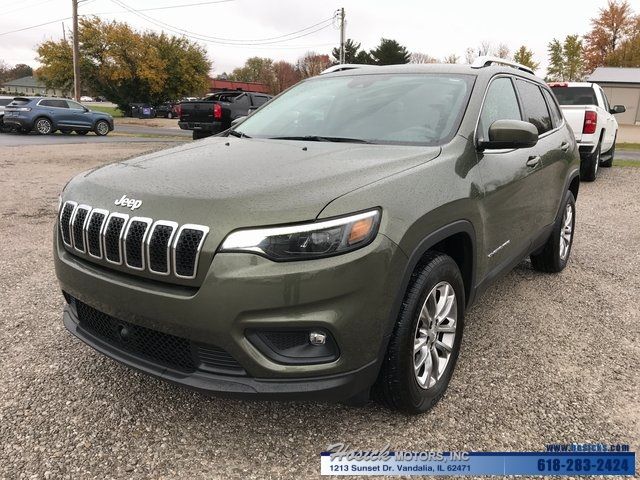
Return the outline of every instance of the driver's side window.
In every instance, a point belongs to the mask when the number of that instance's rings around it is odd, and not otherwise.
[[[507,77],[501,77],[492,81],[488,89],[480,118],[478,133],[479,140],[489,140],[488,130],[491,125],[497,120],[521,120],[522,118],[515,90],[511,79]]]

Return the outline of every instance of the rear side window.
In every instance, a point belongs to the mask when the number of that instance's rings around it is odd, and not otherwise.
[[[45,107],[67,108],[68,108],[68,103],[64,100],[58,100],[53,99],[49,100],[43,100],[39,102],[39,105]]]
[[[552,90],[560,105],[597,105],[597,101],[595,93],[592,87],[579,87],[557,86],[553,86]]]
[[[498,120],[521,120],[522,118],[516,94],[511,79],[506,77],[501,77],[492,81],[487,91],[480,119],[479,129],[480,133],[480,139],[485,140],[489,139],[488,132],[491,125]]]
[[[552,94],[547,90],[543,88],[542,91],[545,98],[546,99],[551,116],[554,128],[560,126],[562,123],[562,115]]]
[[[553,128],[550,114],[540,88],[534,83],[522,80],[516,80],[517,88],[523,104],[524,113],[525,120],[533,124],[537,128],[539,135],[551,130]]]

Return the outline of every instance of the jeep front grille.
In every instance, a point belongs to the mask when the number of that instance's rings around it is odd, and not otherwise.
[[[82,253],[93,259],[102,260],[138,271],[147,271],[157,275],[168,276],[172,274],[179,278],[192,279],[196,277],[200,252],[209,230],[206,226],[190,224],[180,226],[175,222],[160,220],[154,222],[151,218],[141,217],[132,217],[128,215],[66,201],[60,210],[59,221],[60,234],[64,244],[74,254]]]

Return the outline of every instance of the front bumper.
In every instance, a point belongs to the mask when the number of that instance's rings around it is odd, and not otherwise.
[[[255,379],[250,377],[221,375],[198,371],[186,374],[178,372],[140,358],[103,341],[80,327],[76,310],[68,304],[63,311],[63,322],[69,332],[99,352],[129,367],[174,383],[205,393],[212,393],[237,397],[256,397],[274,399],[303,400],[340,400],[349,398],[371,385],[377,376],[378,366],[373,363],[355,371],[306,379],[289,378],[285,379]]]
[[[392,325],[390,318],[392,307],[407,259],[396,245],[381,234],[367,247],[339,256],[303,262],[276,263],[252,254],[215,254],[204,282],[197,289],[163,284],[91,264],[67,252],[62,246],[56,230],[55,267],[62,289],[82,302],[118,319],[171,335],[220,347],[230,354],[247,373],[243,376],[218,375],[199,371],[186,374],[172,371],[109,345],[78,327],[78,316],[69,305],[64,314],[65,326],[76,336],[101,352],[134,368],[186,386],[206,391],[274,397],[342,399],[352,396],[374,383]],[[330,332],[338,345],[339,357],[329,362],[303,365],[281,363],[268,356],[250,340],[248,332],[276,328],[320,328]]]

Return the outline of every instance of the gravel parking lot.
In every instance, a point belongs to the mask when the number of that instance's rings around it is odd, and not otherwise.
[[[61,319],[62,298],[56,282],[51,259],[51,235],[59,189],[76,172],[164,146],[156,143],[7,147],[0,156],[0,320],[0,478],[303,478],[319,476],[319,454],[329,442],[343,441],[357,448],[379,448],[389,443],[392,448],[410,450],[541,450],[546,443],[573,442],[631,443],[632,450],[640,451],[640,253],[640,167],[602,169],[596,183],[582,184],[578,204],[577,232],[570,265],[558,276],[535,273],[526,261],[494,286],[469,313],[459,364],[446,397],[434,410],[420,417],[406,417],[373,404],[362,409],[330,404],[241,401],[204,396],[134,372],[93,351],[64,331]]]

